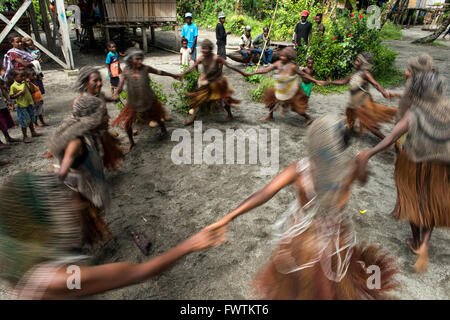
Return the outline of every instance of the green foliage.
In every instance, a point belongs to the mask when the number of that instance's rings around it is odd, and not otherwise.
[[[249,77],[245,77],[244,80],[250,83],[255,84],[259,83],[262,81],[263,77],[262,75],[253,75]],[[254,67],[247,67],[245,71],[247,73],[251,73],[255,71],[256,70],[256,66],[252,66]]]
[[[276,81],[272,78],[267,77],[263,77],[259,85],[256,89],[252,91],[251,96],[252,100],[256,102],[260,102],[265,89],[269,87],[274,86],[275,82]]]
[[[387,21],[380,32],[380,38],[383,40],[400,40],[402,39],[401,26],[393,23],[394,22],[388,21]]]
[[[155,93],[157,97],[163,104],[167,103],[168,100],[166,95],[164,94],[163,89],[162,90],[163,85],[158,83],[151,77],[150,78],[150,83],[151,87]]]
[[[170,101],[168,102],[173,106],[173,110],[185,115],[189,114],[190,107],[188,102],[188,98],[185,92],[194,92],[197,88],[197,84],[200,73],[194,70],[192,73],[186,74],[181,82],[173,82],[172,84],[175,94],[169,94]],[[182,66],[183,72],[190,68],[187,66]]]
[[[348,75],[353,71],[353,64],[358,54],[367,51],[372,53],[374,57],[374,65],[371,71],[376,78],[391,74],[395,69],[394,64],[397,53],[387,48],[382,42],[379,31],[375,29],[369,29],[367,25],[367,16],[356,12],[351,15],[348,10],[343,10],[336,13],[336,18],[331,20],[326,26],[327,30],[324,36],[312,36],[309,48],[301,46],[297,48],[297,65],[305,65],[307,56],[311,56],[315,59],[314,66],[316,70],[315,78],[320,79],[334,80],[343,78]]]

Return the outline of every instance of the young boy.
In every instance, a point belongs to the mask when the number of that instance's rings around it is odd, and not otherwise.
[[[10,88],[10,97],[16,100],[17,108],[16,107],[18,120],[22,130],[24,143],[31,143],[31,139],[27,135],[27,126],[29,126],[32,137],[40,136],[43,134],[39,134],[35,131],[34,124],[35,117],[34,108],[34,103],[32,95],[34,92],[34,88],[31,87],[31,83],[29,79],[25,80],[24,71],[15,69],[11,71],[12,73],[14,81]]]
[[[313,77],[314,73],[315,73],[315,69],[313,66],[314,62],[314,58],[310,57],[308,57],[306,61],[306,67],[300,67],[299,69],[301,70],[310,76]],[[306,78],[304,79],[303,79],[301,87],[309,99],[310,96],[313,82],[311,81],[307,78]]]
[[[41,122],[42,126],[50,126],[44,121],[43,116],[43,105],[44,103],[41,92],[38,85],[38,81],[36,73],[33,69],[28,69],[24,72],[26,73],[26,77],[30,80],[30,86],[34,89],[34,93],[32,93],[32,97],[34,102],[35,110],[35,120],[34,124],[37,129],[38,127],[38,117]]]
[[[108,46],[109,51],[106,58],[106,64],[108,72],[108,76],[110,79],[111,90],[111,94],[114,95],[118,87],[119,83],[119,78],[122,71],[120,67],[119,56],[116,45],[114,42],[110,42]]]
[[[4,136],[7,143],[18,142],[20,141],[9,136],[8,130],[14,127],[15,125],[10,113],[9,109],[13,107],[12,101],[10,100],[9,96],[3,76],[4,74],[4,69],[2,66],[0,69],[0,110],[0,129]],[[0,140],[0,150],[4,145]]]
[[[180,65],[185,65],[189,66],[191,55],[190,57],[191,52],[191,48],[188,48],[188,43],[187,39],[183,39],[182,42],[182,47],[180,50]]]

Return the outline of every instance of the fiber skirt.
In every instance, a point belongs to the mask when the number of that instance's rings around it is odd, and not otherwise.
[[[281,105],[285,105],[290,106],[291,110],[299,114],[306,114],[306,109],[307,111],[309,97],[305,93],[301,87],[300,87],[295,95],[291,99],[284,101],[278,100],[275,95],[275,87],[270,87],[265,90],[263,94],[262,99],[266,106],[271,111],[273,111]]]
[[[328,279],[322,269],[320,261],[309,267],[290,273],[282,273],[277,270],[284,262],[276,255],[289,249],[297,267],[310,261],[317,251],[315,247],[318,243],[316,233],[313,229],[320,227],[314,222],[306,231],[292,239],[289,244],[280,244],[270,259],[257,276],[255,280],[255,293],[258,298],[273,300],[355,300],[392,299],[391,291],[399,285],[393,278],[399,269],[393,257],[376,246],[363,244],[357,245],[345,250],[352,250],[348,269],[341,281],[337,282]],[[373,274],[365,268],[376,265],[380,268],[380,287],[369,288],[368,283],[372,283],[369,277]],[[342,244],[348,228],[342,223],[340,238]],[[338,264],[337,254],[330,259],[332,267],[335,271]],[[345,257],[346,252],[341,250],[341,260]]]
[[[205,104],[209,104],[209,102],[215,102],[220,101],[229,106],[235,108],[235,104],[239,104],[241,102],[232,97],[233,91],[225,75],[219,79],[213,82],[207,84],[200,87],[195,91],[186,93],[189,100],[189,105],[193,108],[198,108]],[[210,104],[210,109],[213,113],[215,108],[215,103]]]
[[[137,120],[143,123],[147,123],[150,121],[154,121],[158,122],[166,118],[166,112],[161,102],[157,98],[153,103],[149,109],[143,112],[137,112],[134,108],[127,104],[121,111],[117,118],[112,121],[111,126],[123,126],[125,130],[130,129],[135,120]]]
[[[450,164],[446,163],[430,162],[422,162],[418,163],[411,161],[405,151],[401,151],[397,157],[394,174],[397,190],[397,203],[393,212],[395,219],[405,220],[417,226],[425,227],[429,229],[433,227],[450,227]]]
[[[364,103],[356,107],[353,103],[353,107],[347,107],[346,112],[348,126],[353,130],[357,118],[359,121],[359,132],[362,134],[365,128],[375,130],[380,130],[380,123],[386,123],[392,121],[395,116],[397,112],[397,108],[385,106],[375,103],[369,94],[367,99],[365,99]]]

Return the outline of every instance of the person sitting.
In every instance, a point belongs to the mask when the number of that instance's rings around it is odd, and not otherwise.
[[[255,51],[253,50],[251,32],[251,28],[250,26],[246,26],[245,31],[245,33],[241,36],[239,46],[240,44],[240,49],[239,51],[242,55],[247,63],[251,66],[252,62]]]
[[[256,37],[253,42],[253,45],[257,53],[262,55],[261,59],[262,63],[260,64],[265,65],[271,63],[272,60],[273,50],[269,48],[270,44],[270,38],[268,35],[269,31],[269,27],[264,27],[263,32]],[[264,44],[266,41],[265,50],[264,48]],[[264,50],[264,55],[263,52],[263,48]]]

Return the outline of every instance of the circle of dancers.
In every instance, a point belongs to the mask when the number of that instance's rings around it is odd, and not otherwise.
[[[278,62],[251,74],[245,73],[214,53],[212,41],[204,40],[201,45],[202,54],[190,68],[181,74],[173,74],[143,64],[144,53],[135,47],[126,52],[126,66],[109,98],[102,93],[102,80],[99,70],[89,66],[81,69],[76,84],[78,95],[73,102],[71,115],[63,121],[50,139],[48,155],[53,161],[53,172],[45,174],[21,172],[10,177],[0,189],[0,276],[7,280],[18,299],[54,299],[87,296],[139,283],[157,275],[171,267],[185,255],[219,245],[226,241],[226,228],[240,216],[266,203],[282,189],[290,185],[295,187],[295,198],[273,226],[274,236],[278,244],[267,262],[255,276],[253,287],[256,296],[263,299],[390,299],[401,284],[395,279],[399,266],[394,256],[381,247],[359,241],[347,206],[355,181],[363,185],[367,180],[367,167],[372,156],[394,146],[397,154],[394,174],[397,191],[397,202],[393,211],[393,218],[410,222],[412,237],[405,243],[417,257],[414,267],[417,272],[426,272],[429,261],[429,246],[433,228],[450,226],[450,103],[445,94],[445,80],[433,66],[432,58],[427,53],[411,59],[405,72],[406,88],[402,94],[386,91],[369,72],[374,61],[372,55],[365,52],[358,55],[354,64],[355,71],[345,79],[329,82],[314,79],[313,59],[309,57],[306,67],[298,67],[295,62],[295,51],[291,48],[282,49]],[[303,117],[307,126],[307,157],[295,160],[271,181],[221,218],[166,252],[143,263],[118,262],[90,267],[80,250],[83,246],[103,243],[114,237],[104,218],[111,200],[104,170],[118,170],[124,157],[118,139],[109,132],[109,118],[106,103],[115,101],[126,86],[128,95],[127,103],[112,124],[123,127],[129,139],[129,151],[135,144],[132,125],[137,121],[157,123],[163,136],[167,134],[165,122],[171,119],[150,85],[149,73],[180,79],[193,70],[202,67],[197,90],[188,94],[192,117],[184,124],[191,125],[204,105],[212,111],[217,105],[227,112],[226,122],[234,119],[231,110],[240,102],[233,97],[233,90],[223,71],[223,65],[245,76],[274,72],[275,84],[264,92],[263,100],[270,114],[263,120],[273,120],[276,109],[283,113],[290,109]],[[312,83],[322,86],[350,84],[350,96],[344,117],[328,113],[314,120],[307,112]],[[351,158],[347,153],[357,120],[360,134],[365,128],[382,140],[377,145]],[[66,267],[74,264],[81,266],[81,290],[68,290]],[[376,103],[369,92],[370,84],[386,98],[399,97],[399,108],[386,107]],[[367,268],[370,264],[380,267],[381,285],[376,288],[367,288]],[[148,255],[150,242],[141,234],[132,234],[141,251]],[[396,125],[386,136],[380,132],[380,125],[395,119]]]

